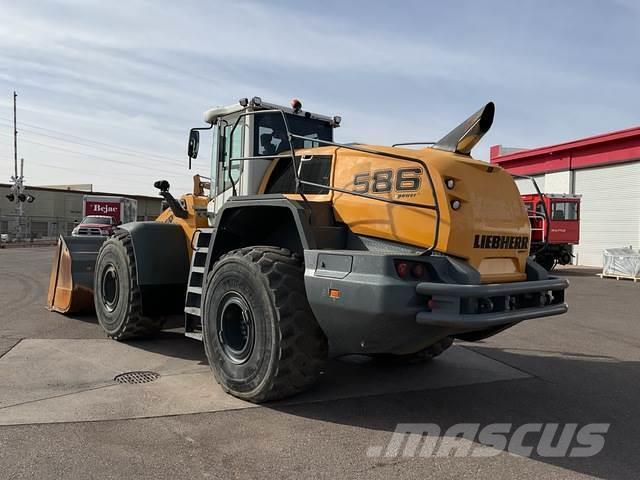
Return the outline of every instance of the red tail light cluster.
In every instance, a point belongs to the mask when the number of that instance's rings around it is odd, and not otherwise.
[[[426,269],[424,264],[419,262],[415,262],[403,260],[396,260],[394,262],[397,275],[403,279],[421,279],[425,278],[426,274]]]

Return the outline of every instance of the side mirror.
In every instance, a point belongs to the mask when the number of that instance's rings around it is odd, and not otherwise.
[[[198,154],[199,146],[199,137],[200,135],[198,130],[192,129],[190,132],[188,146],[188,155],[190,159],[196,159]]]

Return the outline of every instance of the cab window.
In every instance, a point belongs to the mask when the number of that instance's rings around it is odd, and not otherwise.
[[[295,164],[300,165],[300,179],[321,185],[330,186],[330,180],[332,157],[331,155],[315,155],[302,159],[297,155]],[[265,193],[277,193],[290,194],[295,193],[295,174],[293,165],[290,157],[286,157],[278,159],[265,189]],[[300,187],[300,193],[307,194],[327,194],[331,190],[322,187],[302,184]]]
[[[552,220],[578,220],[578,204],[575,202],[560,201],[552,202]]]
[[[255,126],[255,138],[259,141],[255,142],[253,155],[266,156],[277,155],[291,150],[284,122],[281,114],[277,113],[256,114],[254,118]],[[313,139],[333,141],[333,129],[327,121],[286,113],[287,123],[291,133],[307,137],[307,139],[294,138],[292,141],[294,149],[312,148],[322,145]]]
[[[230,163],[230,159],[239,158],[243,156],[244,132],[244,122],[240,121],[232,134],[233,127],[235,122],[230,120],[228,125],[221,128],[221,131],[224,142],[220,141],[219,145],[224,147],[220,156],[220,162],[218,172],[218,181],[219,191],[222,192],[232,187],[232,183],[229,177],[229,170],[234,183],[237,185],[242,172],[242,160],[232,160]]]

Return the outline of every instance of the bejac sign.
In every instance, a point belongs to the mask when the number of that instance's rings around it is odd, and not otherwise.
[[[86,201],[86,215],[108,215],[112,217],[117,220],[121,219],[120,218],[120,203],[110,202]]]

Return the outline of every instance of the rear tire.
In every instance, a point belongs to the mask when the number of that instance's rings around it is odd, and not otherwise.
[[[424,349],[414,353],[401,355],[395,354],[379,354],[373,356],[378,361],[390,364],[417,364],[430,361],[440,355],[452,345],[453,341],[450,337],[446,337]]]
[[[164,318],[151,318],[143,315],[141,292],[137,280],[135,255],[129,231],[118,231],[104,243],[99,252],[95,267],[94,288],[94,304],[99,323],[108,336],[116,340],[123,340],[150,335],[160,330],[164,322]]]
[[[242,399],[257,403],[285,398],[303,391],[315,383],[320,375],[328,354],[327,339],[314,318],[307,300],[304,285],[304,271],[300,257],[286,249],[271,247],[249,247],[230,252],[220,259],[208,276],[203,306],[203,339],[208,360],[217,381],[226,392]]]

